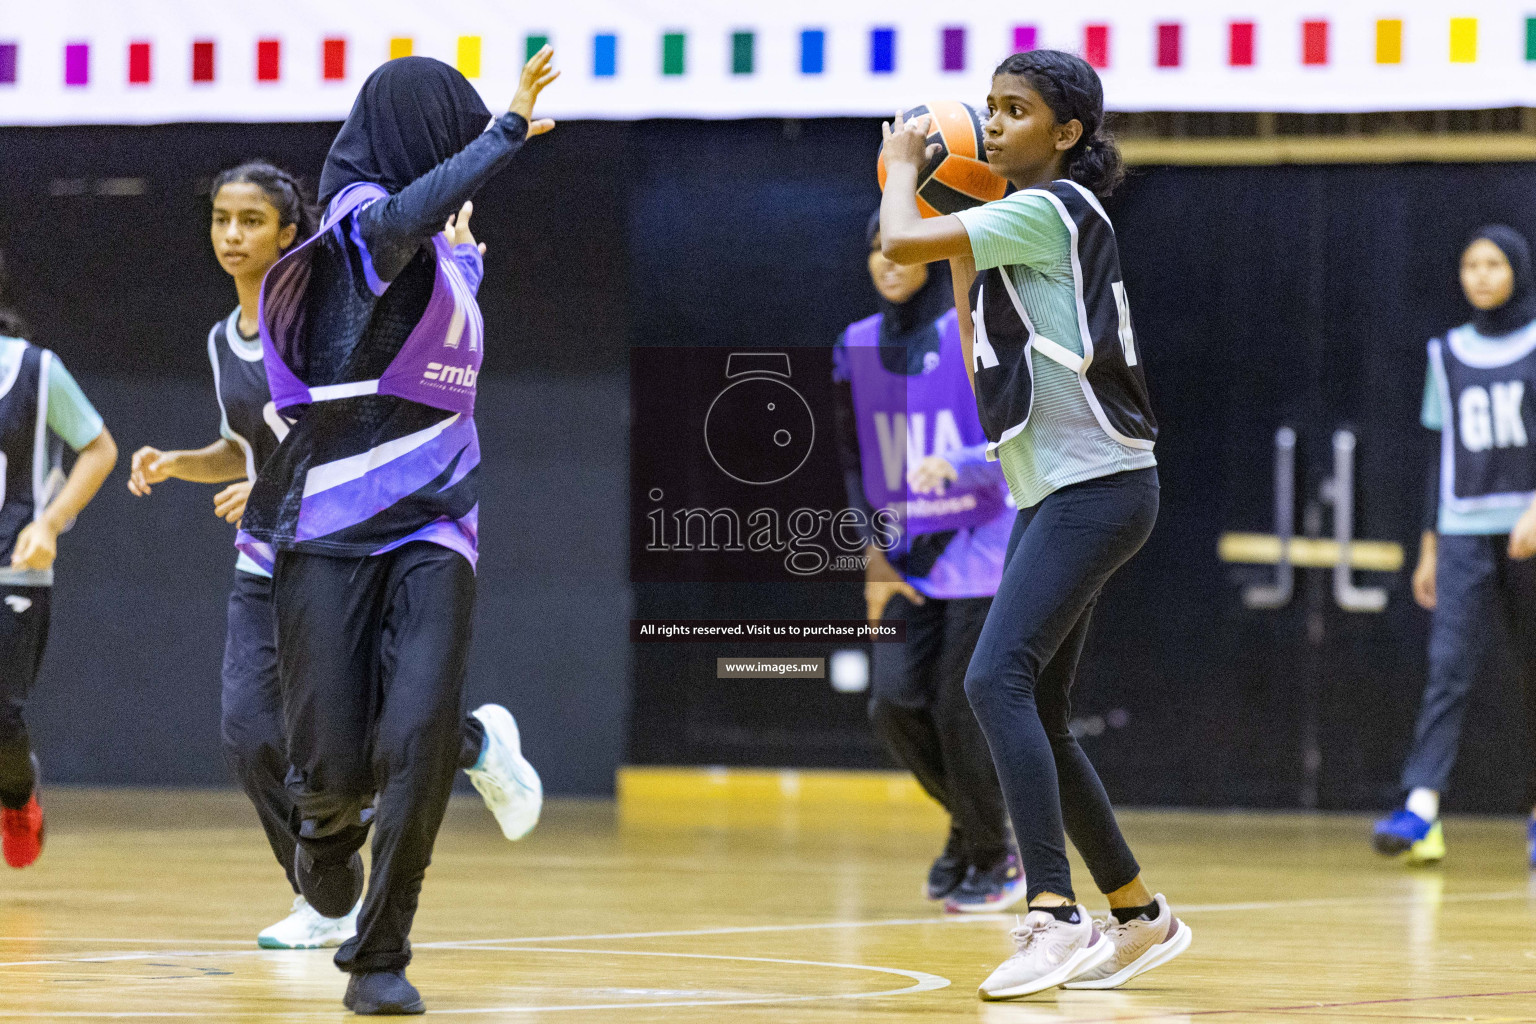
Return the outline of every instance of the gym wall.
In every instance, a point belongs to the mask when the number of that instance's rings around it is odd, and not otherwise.
[[[1389,591],[1381,615],[1338,610],[1323,570],[1299,570],[1295,600],[1274,613],[1246,610],[1240,592],[1273,569],[1221,563],[1216,545],[1223,531],[1272,532],[1272,433],[1283,424],[1299,433],[1297,524],[1316,506],[1322,533],[1332,530],[1318,490],[1331,469],[1330,435],[1342,426],[1357,433],[1357,536],[1416,548],[1427,446],[1417,422],[1427,337],[1465,318],[1453,271],[1465,232],[1489,219],[1536,231],[1527,203],[1536,169],[1512,164],[1139,170],[1110,204],[1161,430],[1163,509],[1154,538],[1102,598],[1075,704],[1083,740],[1116,799],[1142,804],[1373,807],[1391,795],[1422,683],[1426,615],[1411,604],[1407,572],[1356,575]],[[481,599],[469,697],[509,704],[551,794],[606,794],[618,762],[875,766],[884,763],[863,721],[863,695],[834,693],[824,680],[721,685],[683,645],[629,645],[627,619],[752,614],[790,618],[862,616],[857,584],[768,588],[628,583],[627,354],[631,345],[823,346],[876,306],[864,269],[863,222],[878,200],[871,168],[879,125],[866,119],[862,120],[569,122],[533,146],[477,201],[476,230],[491,248],[483,293],[490,350],[478,414],[486,454]],[[232,305],[232,288],[208,253],[204,185],[220,167],[261,155],[314,175],[335,125],[208,125],[0,130],[0,236],[37,341],[58,351],[109,420],[125,462],[61,547],[53,640],[30,716],[51,780],[95,784],[228,785],[217,740],[218,671],[230,530],[211,516],[211,490],[172,482],[143,502],[123,488],[127,456],[138,446],[203,444],[217,426],[205,355],[206,328]],[[1522,796],[1520,710],[1507,674],[1477,693],[1449,807],[1512,811]]]

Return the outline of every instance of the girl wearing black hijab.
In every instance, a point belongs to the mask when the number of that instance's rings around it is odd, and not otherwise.
[[[1424,427],[1440,432],[1440,457],[1432,479],[1419,561],[1412,580],[1416,601],[1432,612],[1428,681],[1401,784],[1407,795],[1404,807],[1376,824],[1373,843],[1378,851],[1414,863],[1436,862],[1446,854],[1438,807],[1455,759],[1468,697],[1475,680],[1496,660],[1496,644],[1508,645],[1522,677],[1530,739],[1536,744],[1536,609],[1536,421],[1536,285],[1529,246],[1522,235],[1502,224],[1475,231],[1461,255],[1461,285],[1474,313],[1472,321],[1429,343],[1430,362],[1422,416]],[[1528,828],[1530,866],[1536,869],[1536,814]]]
[[[468,80],[442,62],[414,56],[387,62],[367,79],[327,158],[319,187],[326,212],[318,233],[279,260],[262,282],[258,321],[272,401],[293,425],[258,473],[242,522],[241,547],[248,555],[275,548],[273,583],[279,675],[291,765],[287,784],[300,823],[294,877],[308,904],[325,917],[345,916],[364,887],[359,849],[374,825],[372,871],[354,937],[339,948],[335,963],[351,975],[344,1004],[360,1014],[422,1013],[425,1005],[403,974],[410,959],[409,929],[458,762],[461,702],[474,607],[480,449],[472,412],[486,333],[475,297],[483,272],[480,248],[469,231],[470,197],[508,163],[527,137],[550,130],[553,122],[531,120],[534,101],[555,76],[548,46],[527,62],[509,112],[493,118]],[[517,736],[509,718],[486,754],[518,766]]]
[[[949,838],[926,878],[925,895],[955,913],[1003,910],[1024,896],[1023,873],[1008,834],[1006,809],[989,749],[964,692],[966,670],[1001,576],[1008,537],[1016,514],[999,467],[985,460],[985,442],[967,377],[947,263],[898,265],[880,252],[878,211],[866,227],[867,266],[879,300],[879,313],[848,326],[834,349],[834,378],[838,383],[837,438],[849,502],[869,523],[877,506],[901,524],[901,541],[887,551],[872,530],[866,532],[866,600],[869,619],[905,622],[904,644],[875,644],[868,716],[888,751],[950,815]]]

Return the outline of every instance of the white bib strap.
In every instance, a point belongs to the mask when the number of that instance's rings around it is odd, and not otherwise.
[[[1070,370],[1075,374],[1081,374],[1084,364],[1084,360],[1056,342],[1037,334],[1032,340],[1032,347],[1043,355]]]
[[[321,402],[377,394],[380,383],[380,379],[373,379],[311,388],[310,397],[312,402]]]
[[[998,271],[1010,299],[1021,320],[1030,332],[1030,345],[1042,355],[1069,369],[1075,374],[1081,375],[1084,367],[1084,359],[1057,343],[1033,331],[1030,321],[1026,314],[1021,300],[1006,268],[1000,267]]]

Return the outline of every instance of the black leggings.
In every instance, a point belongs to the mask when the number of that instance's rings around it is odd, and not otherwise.
[[[906,622],[905,644],[875,644],[869,712],[871,721],[890,753],[949,814],[968,863],[988,868],[1007,853],[1006,812],[991,755],[965,694],[964,681],[968,665],[990,605],[990,598],[950,599],[930,598],[918,606],[899,594],[890,601],[882,618]]]
[[[1047,892],[1074,899],[1063,830],[1085,860],[1101,892],[1110,893],[1135,879],[1140,870],[1120,831],[1101,781],[1070,731],[1070,693],[1094,606],[1103,585],[1145,542],[1156,519],[1159,487],[1155,468],[1097,478],[1060,489],[1019,514],[1010,540],[1003,576],[966,677],[966,692],[990,747],[1018,841],[1031,899]]]
[[[274,576],[278,659],[291,763],[287,786],[299,819],[299,841],[320,865],[345,861],[365,843],[370,825],[376,824],[371,872],[355,938],[343,945],[334,959],[342,970],[357,973],[403,969],[410,961],[409,931],[460,757],[462,699],[475,598],[475,573],[464,556],[431,543],[413,542],[388,553],[359,559],[280,551]]]
[[[36,680],[47,641],[50,617],[51,587],[0,585],[4,603],[0,605],[0,806],[16,810],[25,807],[30,799],[36,783],[29,737],[22,713],[23,706]]]
[[[296,893],[294,865],[297,823],[294,819],[294,803],[285,784],[289,761],[281,700],[271,578],[237,571],[228,603],[226,643],[222,669],[221,734],[226,761],[255,808],[271,849]],[[461,728],[459,768],[472,767],[477,761],[483,741],[483,727],[478,719],[465,715]]]

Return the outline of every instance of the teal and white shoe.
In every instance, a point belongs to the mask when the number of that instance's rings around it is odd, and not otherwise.
[[[519,732],[514,717],[505,707],[487,703],[471,713],[484,725],[485,737],[480,758],[472,768],[466,769],[467,774],[508,840],[517,841],[533,830],[539,820],[543,798],[542,784],[537,772],[521,753]]]
[[[338,947],[356,934],[360,900],[345,917],[332,919],[321,916],[301,895],[295,897],[291,914],[258,934],[258,946],[267,949],[314,949]]]

